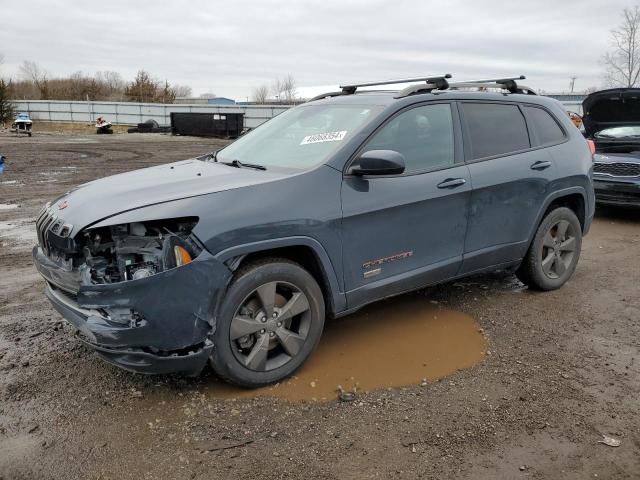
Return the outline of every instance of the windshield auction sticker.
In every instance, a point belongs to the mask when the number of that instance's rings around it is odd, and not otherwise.
[[[326,142],[339,141],[343,140],[347,133],[347,131],[338,131],[334,132],[330,132],[311,135],[304,137],[300,145],[304,145],[318,143]]]

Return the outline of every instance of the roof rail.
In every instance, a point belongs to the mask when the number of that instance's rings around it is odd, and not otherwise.
[[[521,75],[517,77],[497,78],[493,79],[473,80],[465,81],[462,83],[504,83],[509,81],[522,80],[526,79],[525,75]]]
[[[450,83],[446,80],[452,78],[451,73],[440,76],[424,77],[416,78],[391,80],[358,84],[346,85],[340,85],[341,91],[324,93],[309,100],[309,102],[326,98],[344,95],[350,95],[355,94],[358,88],[363,87],[387,85],[416,82],[426,82],[418,84],[411,85],[399,91],[394,97],[396,99],[419,93],[428,93],[434,90],[441,90],[467,88],[475,88],[482,89],[497,88],[505,90],[511,93],[538,95],[532,88],[522,85],[517,84],[516,80],[524,80],[526,77],[522,75],[515,77],[476,80],[461,82]]]
[[[344,95],[349,94],[342,91],[338,91],[340,92],[329,92],[318,95],[308,100],[307,99],[307,103],[322,99],[327,98]]]
[[[445,88],[446,88],[445,84],[448,85],[446,79],[452,78],[451,74],[446,74],[444,75],[415,78],[403,79],[399,79],[376,82],[365,83],[361,84],[341,85],[340,87],[345,94],[352,94],[356,92],[357,88],[362,87],[388,85],[424,81],[429,84],[437,84]]]
[[[476,80],[452,83],[450,86],[451,89],[466,88],[499,88],[507,90],[511,93],[516,93],[534,95],[538,95],[532,88],[522,85],[517,85],[516,80],[523,80],[527,78],[523,75],[517,77],[501,78],[492,79]]]

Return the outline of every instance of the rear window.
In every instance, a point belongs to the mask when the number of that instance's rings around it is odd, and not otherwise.
[[[507,154],[530,148],[530,142],[525,120],[519,108],[515,105],[483,103],[461,103],[471,145],[472,158],[474,159]]]
[[[540,145],[547,145],[561,143],[565,138],[565,134],[556,121],[548,112],[543,109],[535,107],[524,107],[532,128],[534,129]]]

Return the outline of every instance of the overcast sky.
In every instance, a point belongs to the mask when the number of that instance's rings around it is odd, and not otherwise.
[[[119,71],[126,80],[132,78],[138,69],[146,69],[157,78],[191,86],[195,95],[209,91],[244,101],[254,87],[290,73],[301,87],[444,73],[451,73],[459,80],[487,77],[526,74],[528,86],[549,91],[568,90],[569,76],[577,76],[576,89],[602,85],[602,68],[598,61],[608,47],[609,30],[619,23],[621,10],[635,2],[622,0],[446,1],[363,0],[251,1],[123,1],[1,0],[0,54],[4,55],[3,76],[16,76],[22,60],[33,60],[54,76],[80,71],[91,73],[100,70]]]

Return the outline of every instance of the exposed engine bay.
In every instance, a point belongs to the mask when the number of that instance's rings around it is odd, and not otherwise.
[[[166,270],[190,263],[203,249],[190,233],[196,223],[196,219],[173,219],[167,220],[131,223],[100,228],[84,232],[82,239],[75,239],[82,247],[80,258],[76,259],[85,265],[80,265],[83,284],[109,284],[146,278]]]
[[[72,237],[73,226],[52,213],[49,204],[37,220],[39,245],[32,250],[36,266],[48,283],[46,293],[55,308],[77,328],[81,340],[96,350],[107,360],[132,370],[160,372],[165,368],[169,371],[201,371],[214,344],[207,339],[212,327],[213,312],[212,308],[231,276],[231,271],[207,252],[192,232],[198,221],[197,216],[127,223],[83,229]],[[156,360],[151,368],[148,362],[152,356]]]

